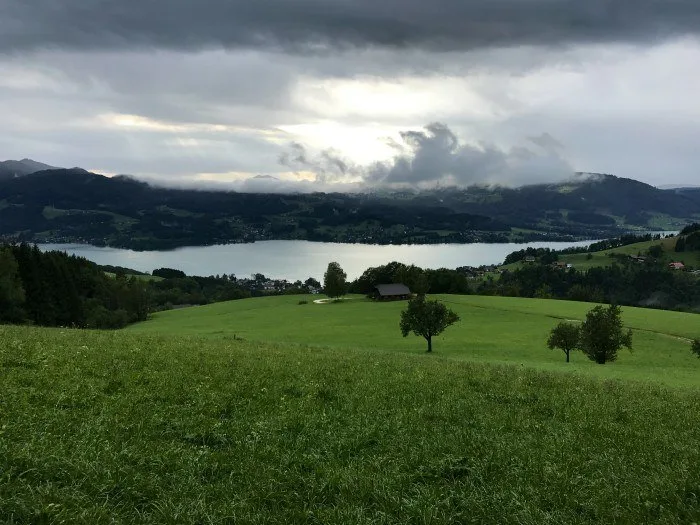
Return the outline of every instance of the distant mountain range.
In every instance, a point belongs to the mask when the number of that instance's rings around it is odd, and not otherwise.
[[[55,167],[28,159],[25,158],[19,161],[11,160],[0,162],[0,181],[13,178],[31,174],[43,170],[56,169]]]
[[[421,192],[358,194],[260,194],[157,188],[127,176],[109,178],[77,168],[58,169],[26,159],[0,163],[0,237],[37,242],[82,242],[140,249],[163,249],[181,246],[274,239],[304,239],[322,241],[378,243],[419,243],[496,242],[546,240],[566,240],[609,237],[632,230],[639,231],[677,229],[690,222],[700,222],[700,188],[662,190],[638,181],[607,175],[581,176],[567,183],[534,185],[517,188],[475,186],[463,189],[452,188]]]

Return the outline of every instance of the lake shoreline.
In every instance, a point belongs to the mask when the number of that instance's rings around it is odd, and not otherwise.
[[[399,243],[389,242],[330,241],[301,239],[269,239],[237,240],[221,243],[179,245],[165,248],[154,247],[142,248],[138,245],[104,244],[100,243],[76,241],[68,239],[58,239],[46,241],[26,241],[30,244],[35,244],[39,246],[46,245],[86,246],[109,249],[129,250],[135,252],[171,252],[183,249],[205,248],[219,246],[244,245],[272,242],[303,242],[323,244],[331,244],[355,246],[443,246],[455,245],[457,246],[478,244],[499,245],[508,245],[513,244],[524,245],[536,243],[566,243],[595,242],[625,234],[643,235],[660,233],[658,232],[635,231],[631,232],[623,232],[612,235],[601,235],[596,237],[556,235],[550,237],[546,235],[530,240],[524,240],[506,241],[485,239],[472,242],[403,242]]]
[[[323,244],[358,246],[439,246],[490,245],[528,245],[538,243],[568,243],[595,242],[605,239],[615,238],[624,235],[658,235],[677,234],[679,230],[671,231],[649,230],[627,230],[614,232],[600,231],[597,236],[558,234],[553,234],[541,232],[524,234],[527,238],[512,240],[498,240],[488,235],[476,241],[468,242],[449,241],[449,237],[443,242],[383,242],[365,242],[334,240],[293,239],[278,238],[272,239],[259,239],[245,240],[235,239],[225,242],[220,242],[197,244],[186,244],[167,247],[158,247],[158,243],[146,248],[142,248],[140,243],[118,244],[108,244],[86,240],[72,240],[68,238],[60,238],[41,241],[26,241],[32,244],[41,245],[48,245],[85,246],[109,249],[127,250],[139,253],[144,252],[173,252],[178,250],[237,245],[253,245],[258,243],[279,242],[303,242]]]
[[[328,243],[309,241],[263,241],[194,247],[183,247],[165,251],[138,251],[82,244],[37,244],[42,251],[57,250],[84,257],[100,265],[125,267],[149,274],[156,268],[172,268],[184,271],[188,275],[201,276],[231,274],[241,277],[261,273],[268,277],[292,281],[303,280],[312,277],[321,280],[329,261],[337,261],[346,272],[349,279],[358,278],[366,269],[395,261],[424,268],[456,268],[466,266],[478,267],[502,264],[509,253],[529,247],[561,250],[565,248],[587,246],[599,239],[581,241],[563,242],[441,244],[413,245],[380,245]]]

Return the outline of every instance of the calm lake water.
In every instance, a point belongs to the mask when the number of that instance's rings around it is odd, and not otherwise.
[[[189,275],[199,275],[234,274],[238,277],[248,277],[254,273],[261,273],[272,278],[295,280],[304,280],[311,277],[321,280],[329,262],[337,261],[352,280],[358,277],[368,268],[395,261],[427,268],[454,268],[462,266],[476,266],[502,263],[508,253],[530,246],[558,249],[575,246],[586,246],[595,241],[572,242],[539,242],[524,244],[480,244],[410,245],[372,245],[325,243],[305,241],[262,241],[253,243],[181,248],[170,251],[155,251],[137,252],[129,250],[74,244],[49,244],[39,245],[42,250],[58,250],[81,256],[102,265],[121,266],[149,273],[155,269],[165,267],[180,269]]]

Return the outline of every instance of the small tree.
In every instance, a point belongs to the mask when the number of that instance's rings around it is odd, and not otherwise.
[[[409,300],[407,309],[401,312],[400,328],[403,336],[406,337],[411,332],[426,339],[428,346],[427,352],[432,352],[432,337],[440,334],[449,326],[460,320],[459,316],[443,304],[436,300],[428,301],[423,294]]]
[[[587,313],[586,318],[580,329],[580,348],[588,358],[599,364],[604,364],[609,361],[616,361],[618,350],[623,347],[632,348],[632,332],[623,330],[620,307],[616,305],[611,305],[607,308],[599,305]]]
[[[346,278],[347,276],[340,266],[337,262],[330,262],[324,276],[324,293],[331,298],[339,298],[347,293]]]
[[[304,281],[304,285],[308,288],[321,289],[321,284],[317,279],[311,277]]]
[[[565,354],[567,364],[570,360],[570,352],[578,347],[580,335],[580,328],[577,326],[570,323],[562,322],[552,329],[549,336],[547,344],[550,349],[560,348]]]
[[[647,251],[648,255],[656,259],[657,259],[663,256],[664,252],[663,246],[661,245],[652,245]]]
[[[694,339],[691,345],[691,350],[699,359],[700,357],[700,339]]]

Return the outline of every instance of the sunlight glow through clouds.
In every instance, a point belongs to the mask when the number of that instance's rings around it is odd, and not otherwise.
[[[219,134],[230,134],[241,133],[254,135],[274,143],[285,143],[289,141],[289,137],[280,129],[259,128],[244,126],[207,123],[192,123],[170,122],[149,118],[141,115],[112,113],[99,114],[96,119],[97,123],[109,128],[127,128],[134,131],[138,130],[151,131],[186,135],[202,133]],[[88,122],[94,123],[94,120]]]
[[[331,121],[317,121],[319,122],[298,125],[280,126],[281,130],[286,132],[297,141],[316,150],[332,149],[356,162],[363,164],[378,160],[388,159],[394,151],[388,144],[389,139],[398,140],[400,128],[378,124],[356,125],[349,125]]]
[[[401,77],[390,81],[369,78],[317,80],[304,79],[299,83],[295,92],[295,100],[307,113],[320,115],[316,121],[302,124],[282,125],[278,128],[288,133],[297,141],[318,150],[331,149],[360,164],[389,159],[395,151],[388,142],[400,142],[400,132],[409,129],[422,129],[424,125],[432,120],[445,120],[458,113],[464,118],[482,122],[500,120],[503,115],[502,107],[482,94],[480,77],[460,78],[430,76],[426,78],[414,77]]]
[[[424,124],[426,115],[441,116],[453,113],[456,109],[475,118],[487,119],[495,116],[497,109],[488,99],[472,88],[472,82],[478,82],[479,77],[457,77],[429,76],[427,77],[399,77],[389,80],[368,78],[319,80],[305,79],[300,80],[295,91],[294,97],[301,107],[311,112],[316,112],[327,117],[347,117],[364,118],[371,122],[389,120],[393,120],[398,123],[417,122]]]

